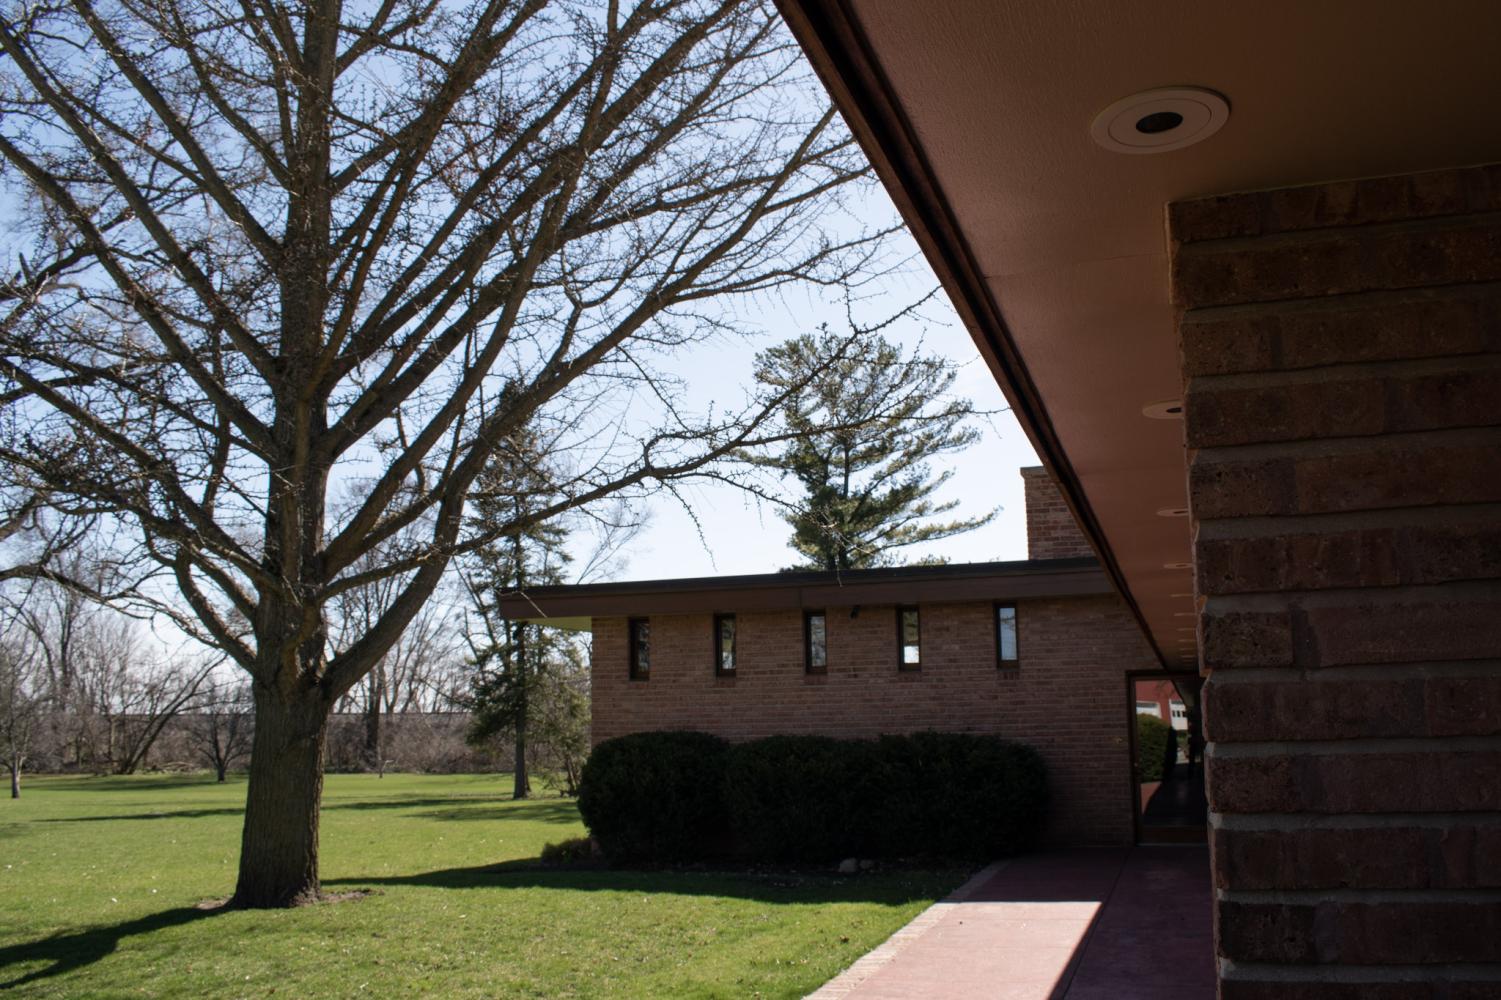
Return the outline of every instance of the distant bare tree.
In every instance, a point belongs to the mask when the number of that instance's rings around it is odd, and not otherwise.
[[[194,751],[214,770],[218,782],[225,783],[228,770],[249,756],[253,726],[253,704],[248,684],[222,684],[212,687],[197,710],[182,717],[184,730]]]
[[[99,603],[86,589],[45,580],[28,589],[24,600],[10,604],[2,623],[23,642],[37,663],[38,689],[43,700],[58,766],[131,774],[140,766],[165,727],[193,702],[212,665],[205,663],[191,665],[144,648],[137,633],[138,621]],[[63,565],[76,579],[88,580],[75,558]]]
[[[172,660],[152,663],[130,663],[122,673],[107,707],[109,733],[107,757],[115,774],[134,774],[145,760],[155,742],[170,723],[195,707],[201,689],[216,664],[186,665]]]
[[[369,673],[341,699],[339,710],[356,712],[364,719],[364,756],[367,768],[383,776],[387,761],[385,729],[394,715],[437,709],[446,706],[445,690],[450,686],[459,642],[451,611],[443,603],[430,601],[418,613]],[[370,582],[342,591],[330,605],[330,649],[336,654],[364,637],[384,616],[401,593],[401,578],[392,576],[373,576]],[[355,569],[368,571],[393,558],[409,544],[411,529],[361,559]]]
[[[49,747],[60,767],[105,767],[108,757],[108,726],[102,721],[108,717],[113,694],[127,672],[133,651],[132,622],[110,612],[90,596],[88,583],[95,578],[83,559],[71,553],[61,568],[73,578],[86,581],[83,587],[66,586],[45,580],[27,588],[19,598],[9,602],[5,619],[6,630],[22,635],[37,660],[41,687],[47,710]]]
[[[39,684],[40,678],[35,656],[20,644],[9,638],[0,642],[0,756],[8,770],[10,778],[10,798],[20,798],[22,775],[35,750],[41,727],[44,702]]]
[[[361,6],[314,0],[263,5],[204,0],[77,2],[9,7],[0,19],[0,146],[18,235],[0,301],[0,405],[26,433],[0,437],[0,453],[61,502],[112,514],[137,528],[148,556],[174,580],[193,616],[180,623],[227,653],[253,680],[256,726],[235,903],[246,906],[289,906],[318,896],[318,823],[324,741],[331,708],[381,662],[419,613],[455,555],[486,540],[466,533],[466,496],[498,440],[537,418],[574,429],[570,444],[591,452],[551,507],[526,513],[529,522],[705,470],[722,457],[782,438],[764,428],[781,392],[695,417],[660,365],[692,343],[737,332],[733,302],[795,286],[849,287],[875,272],[886,226],[866,229],[842,200],[870,171],[767,0],[397,0]],[[397,597],[358,640],[331,652],[327,608],[342,592],[392,576]],[[351,473],[373,478],[358,506],[335,513],[330,484]],[[360,560],[418,521],[430,526],[421,539],[363,571]]]

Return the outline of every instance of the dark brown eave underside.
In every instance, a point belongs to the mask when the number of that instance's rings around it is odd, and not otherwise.
[[[943,603],[1113,594],[1111,582],[1096,560],[1086,558],[863,570],[842,573],[804,572],[614,583],[536,588],[500,599],[501,613],[514,619],[541,622],[556,619],[809,609],[861,605]]]
[[[774,0],[878,174],[993,372],[1041,461],[1051,471],[1066,502],[1101,559],[1103,569],[1132,612],[1160,661],[1161,653],[1053,427],[1045,405],[980,274],[959,225],[860,27],[843,0]]]

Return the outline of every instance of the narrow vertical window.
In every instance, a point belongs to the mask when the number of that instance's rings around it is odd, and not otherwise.
[[[897,616],[899,639],[899,669],[904,670],[920,670],[920,620],[918,607],[899,607]]]
[[[648,618],[630,618],[629,623],[629,643],[630,647],[629,676],[631,680],[648,680],[650,671],[650,623]]]
[[[717,676],[734,676],[736,667],[736,620],[734,614],[723,614],[714,616],[715,672]]]
[[[997,656],[999,668],[1013,668],[1019,666],[1017,609],[1014,604],[1007,603],[995,605]]]
[[[827,669],[827,636],[826,617],[824,611],[808,611],[804,617],[805,661],[806,672],[810,674],[824,674]]]

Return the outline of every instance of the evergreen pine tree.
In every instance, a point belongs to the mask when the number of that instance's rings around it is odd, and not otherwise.
[[[572,779],[570,762],[578,758],[589,718],[579,654],[573,643],[555,630],[507,618],[500,610],[500,598],[535,587],[563,583],[570,558],[566,551],[568,529],[555,522],[537,522],[480,546],[468,558],[464,577],[483,627],[470,641],[474,671],[467,703],[473,717],[467,737],[471,744],[482,745],[510,735],[514,742],[514,799],[530,795],[529,748],[540,742],[554,746]],[[480,475],[472,506],[476,529],[484,533],[498,524],[513,524],[557,498],[543,446],[532,431],[522,431],[505,443]]]
[[[776,454],[751,457],[752,462],[791,477],[802,490],[801,502],[783,515],[793,528],[792,545],[806,560],[793,569],[845,570],[901,563],[899,550],[973,530],[991,521],[996,511],[978,517],[939,520],[957,506],[957,501],[940,501],[934,496],[952,476],[952,470],[934,471],[930,459],[968,447],[979,439],[979,431],[966,423],[976,412],[970,400],[948,397],[958,371],[951,361],[916,351],[905,355],[899,346],[872,332],[845,339],[822,330],[818,336],[805,334],[757,354],[756,379],[765,386],[789,392],[779,416],[794,439]]]

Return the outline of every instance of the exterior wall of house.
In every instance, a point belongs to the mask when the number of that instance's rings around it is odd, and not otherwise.
[[[1171,206],[1174,290],[1181,317],[1186,429],[1202,654],[1218,950],[1224,1000],[1501,997],[1501,594],[1501,167],[1492,166],[1207,199]]]
[[[929,729],[997,734],[1035,746],[1048,761],[1053,796],[1050,835],[1058,843],[1129,843],[1133,837],[1126,670],[1154,669],[1157,665],[1126,606],[1114,596],[1018,601],[1019,668],[998,670],[991,603],[921,605],[921,671],[899,672],[894,606],[826,607],[828,668],[822,676],[805,673],[801,611],[737,614],[737,676],[714,677],[710,614],[652,616],[650,680],[630,681],[626,617],[594,620],[592,666],[593,740],[598,741],[642,730],[694,729],[740,741],[784,732],[864,737]]]
[[[1023,477],[1028,539],[1028,557],[1033,560],[1093,556],[1094,551],[1063,499],[1061,494],[1048,472],[1041,466],[1020,469]]]

